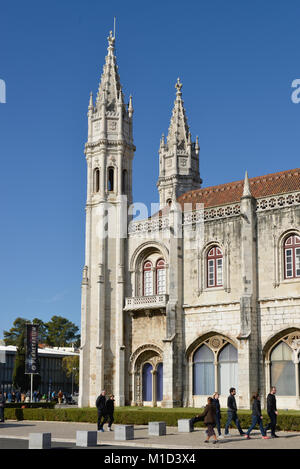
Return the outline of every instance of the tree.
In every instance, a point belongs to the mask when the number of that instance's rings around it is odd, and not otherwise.
[[[47,336],[46,343],[51,346],[58,347],[64,347],[73,345],[75,346],[79,346],[80,334],[78,333],[79,329],[75,324],[63,317],[55,315],[45,325],[47,329]]]
[[[24,318],[18,317],[14,322],[12,328],[8,331],[4,331],[4,339],[5,345],[13,345],[18,346],[20,337],[24,333],[26,324],[30,322],[29,320]],[[32,323],[39,325],[39,343],[45,343],[47,335],[47,330],[45,325],[43,321],[35,317],[32,322]]]
[[[77,356],[67,356],[62,359],[62,367],[65,372],[67,377],[70,377],[73,373],[73,379],[74,384],[78,385],[79,383],[79,357]]]

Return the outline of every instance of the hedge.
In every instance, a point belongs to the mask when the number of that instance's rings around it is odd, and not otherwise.
[[[54,401],[52,402],[22,402],[18,403],[14,402],[15,403],[5,403],[5,407],[6,409],[10,409],[17,408],[17,409],[22,408],[48,408],[53,409],[56,404],[56,402]]]
[[[115,409],[114,419],[116,424],[127,424],[146,425],[151,421],[165,421],[168,426],[177,426],[178,419],[188,419],[202,412],[204,409],[180,408],[169,409],[155,408],[133,407],[122,407]],[[94,408],[31,408],[11,408],[7,407],[5,410],[5,418],[11,420],[59,421],[64,422],[83,422],[96,424],[97,420],[97,410]],[[277,420],[277,426],[278,430],[293,431],[300,431],[300,411],[280,411]],[[238,414],[241,425],[244,429],[249,427],[251,423],[251,411],[241,410]],[[227,414],[225,408],[221,413],[221,426],[224,427],[226,422]],[[263,411],[264,423],[268,421],[268,415]],[[194,426],[199,427],[204,427],[204,422],[199,422]]]

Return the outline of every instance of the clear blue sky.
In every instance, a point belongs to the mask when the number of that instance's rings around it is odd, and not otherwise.
[[[292,0],[288,2],[224,0],[120,1],[113,2],[89,0],[13,1],[1,3],[0,18],[0,79],[5,80],[7,91],[6,104],[0,104],[0,151],[1,161],[0,182],[1,200],[0,339],[17,316],[49,320],[53,314],[65,316],[80,327],[80,288],[82,268],[84,264],[84,240],[86,184],[86,165],[83,151],[87,136],[87,109],[90,90],[96,93],[107,49],[107,36],[113,25],[113,17],[117,16],[117,35],[116,50],[121,80],[126,97],[133,94],[134,114],[134,136],[137,149],[134,162],[134,201],[157,202],[158,150],[161,134],[167,132],[175,94],[174,84],[179,75],[183,83],[183,95],[193,139],[199,134],[200,146],[200,172],[205,186],[243,179],[246,168],[250,177],[299,167],[300,129],[300,106],[291,102],[292,80],[300,78],[299,39],[300,2]]]

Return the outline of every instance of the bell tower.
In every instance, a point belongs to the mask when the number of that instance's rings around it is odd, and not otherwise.
[[[133,143],[132,122],[133,113],[132,96],[125,105],[115,54],[115,36],[110,32],[106,57],[95,103],[91,93],[88,108],[88,138],[85,147],[85,153],[87,164],[87,180],[85,265],[83,271],[81,317],[80,389],[79,406],[94,406],[97,396],[103,388],[115,395],[116,405],[124,405],[125,399],[124,352],[125,354],[123,313],[125,272],[125,263],[127,248],[127,221],[128,205],[132,203],[132,164],[135,148]]]
[[[160,204],[161,208],[184,193],[191,190],[200,188],[202,182],[199,171],[199,147],[198,136],[196,142],[192,142],[183,101],[182,98],[182,84],[178,78],[175,85],[176,95],[167,137],[167,139],[163,134],[160,142],[159,155],[159,176],[157,184],[160,198]]]

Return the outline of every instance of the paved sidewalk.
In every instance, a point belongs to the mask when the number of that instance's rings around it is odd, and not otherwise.
[[[230,437],[220,440],[216,445],[204,443],[205,436],[204,429],[200,429],[196,428],[194,432],[190,433],[178,433],[177,427],[167,427],[167,435],[158,437],[148,436],[148,426],[134,426],[134,440],[130,440],[122,442],[114,440],[114,432],[98,432],[98,444],[125,446],[130,447],[166,449],[188,449],[192,450],[199,449],[286,449],[300,449],[300,432],[276,432],[281,437],[277,439],[262,440],[259,430],[254,430],[251,435],[251,439],[247,440],[239,435],[236,429],[232,429]],[[95,431],[97,425],[86,423],[52,422],[30,421],[8,421],[0,424],[0,438],[9,438],[28,439],[30,433],[41,432],[51,432],[53,442],[76,443],[76,430],[83,430]]]

